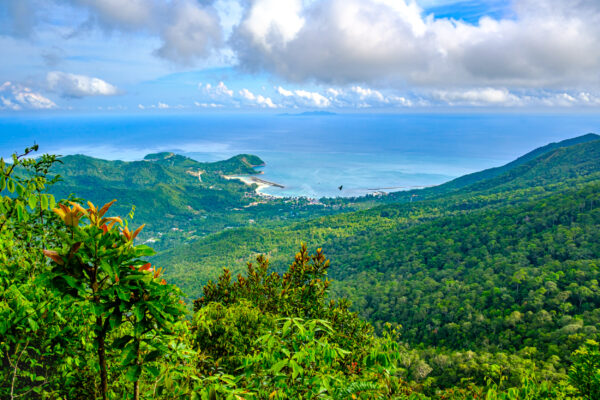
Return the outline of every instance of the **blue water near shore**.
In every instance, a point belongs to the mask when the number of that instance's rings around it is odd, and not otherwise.
[[[172,151],[190,156],[201,161],[214,161],[242,153],[256,154],[266,162],[263,179],[283,184],[285,189],[269,188],[266,193],[282,196],[353,196],[367,194],[377,189],[398,190],[438,184],[463,174],[503,164],[539,146],[590,132],[600,132],[600,114],[549,115],[545,114],[410,114],[394,115],[370,114],[319,116],[283,116],[259,114],[168,115],[26,116],[0,117],[0,155],[4,157],[35,142],[40,145],[41,151],[66,155],[79,153],[109,159],[136,160],[151,152]]]

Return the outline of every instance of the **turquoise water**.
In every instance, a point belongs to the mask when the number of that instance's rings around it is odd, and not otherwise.
[[[319,197],[324,196],[352,196],[370,193],[371,189],[390,188],[397,190],[438,184],[463,174],[503,164],[541,145],[591,132],[600,132],[600,114],[550,115],[514,114],[473,115],[443,114],[306,116],[302,117],[256,114],[171,115],[149,116],[91,116],[23,115],[0,118],[0,155],[6,156],[35,142],[40,145],[41,151],[66,155],[78,153],[109,159],[136,160],[151,152],[172,151],[190,156],[201,161],[214,161],[242,153],[256,154],[266,161],[263,178],[284,185],[284,189],[270,188],[264,191],[274,195]]]

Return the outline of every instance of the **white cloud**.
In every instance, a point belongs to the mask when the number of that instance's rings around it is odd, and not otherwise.
[[[461,90],[447,91],[440,90],[432,92],[432,97],[436,100],[443,102],[450,105],[470,105],[479,106],[483,105],[510,106],[519,105],[523,104],[523,100],[511,93],[506,89],[484,88],[482,89]]]
[[[78,98],[90,96],[112,96],[120,93],[118,88],[105,81],[98,78],[56,71],[48,72],[46,79],[49,89],[59,93],[65,97],[69,97]]]
[[[514,0],[512,18],[498,19],[484,17],[475,24],[426,16],[413,0],[316,0],[303,3],[299,0],[282,1],[280,18],[267,8],[268,1],[248,1],[248,9],[232,40],[242,66],[251,70],[267,70],[293,81],[315,81],[342,85],[367,84],[371,86],[404,88],[408,85],[426,88],[492,87],[574,89],[600,85],[600,4],[597,0]]]
[[[435,90],[428,94],[431,100],[437,104],[455,106],[515,107],[555,107],[559,108],[572,107],[596,107],[600,106],[600,95],[582,91],[576,92],[548,91],[524,91],[517,93],[512,92],[505,88],[483,88],[481,89],[453,90]]]
[[[311,92],[303,90],[296,90],[294,93],[297,97],[305,101],[308,105],[317,107],[322,108],[328,107],[331,105],[331,101],[327,98],[319,93],[315,92]]]
[[[152,35],[159,38],[163,44],[154,51],[156,55],[178,63],[189,64],[200,58],[207,57],[215,48],[219,48],[223,45],[222,29],[219,22],[219,17],[211,2],[201,2],[190,0],[69,0],[73,5],[87,9],[89,13],[89,20],[80,28],[86,28],[97,26],[109,32],[114,31],[119,31],[127,33],[143,33]]]
[[[331,105],[340,108],[379,108],[402,107],[410,107],[414,105],[413,101],[404,96],[399,95],[396,91],[385,94],[378,90],[360,86],[353,86],[349,89],[339,88],[328,88],[325,92],[329,100]]]
[[[233,90],[229,89],[225,83],[221,81],[215,86],[209,83],[204,84],[200,83],[199,88],[202,92],[208,95],[213,98],[220,98],[227,97],[231,98],[234,94]]]
[[[208,56],[213,49],[220,46],[222,42],[222,33],[217,14],[214,9],[206,7],[201,7],[197,2],[189,1],[172,2],[173,6],[171,21],[162,30],[161,36],[164,42],[162,46],[157,50],[157,54],[162,57],[183,63],[189,64],[197,58]]]
[[[268,49],[274,44],[273,41],[288,42],[296,36],[305,23],[304,19],[301,15],[303,4],[302,0],[249,0],[250,5],[244,18],[239,27],[239,31],[246,32],[255,44]]]
[[[197,107],[204,108],[221,108],[225,107],[221,104],[213,103],[206,103],[194,102],[194,103]]]
[[[54,102],[40,94],[25,86],[7,81],[0,86],[0,110],[11,110],[16,111],[20,110],[45,109],[53,109],[58,107]]]
[[[350,89],[358,95],[361,100],[373,100],[384,103],[387,101],[381,92],[368,88],[363,88],[359,86],[355,86]]]
[[[271,98],[260,95],[256,95],[245,88],[239,91],[240,96],[245,100],[247,104],[259,106],[263,108],[277,108],[278,106],[273,102]]]
[[[277,93],[282,96],[288,107],[309,107],[326,108],[331,106],[331,100],[327,97],[317,92],[313,92],[301,89],[292,91],[279,86],[277,89]]]
[[[115,29],[124,27],[135,28],[141,28],[152,20],[152,8],[156,2],[143,0],[72,0],[73,3],[88,7],[94,13],[89,17],[96,20],[96,22]]]
[[[285,89],[280,86],[277,88],[277,92],[281,95],[285,97],[293,97],[294,95],[295,94],[291,91]]]
[[[158,101],[157,104],[153,104],[145,106],[146,105],[138,104],[138,109],[142,110],[151,109],[167,110],[170,109],[182,109],[186,108],[185,106],[181,105],[171,105],[167,103]]]

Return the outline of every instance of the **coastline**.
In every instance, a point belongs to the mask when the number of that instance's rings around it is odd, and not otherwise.
[[[284,197],[282,196],[277,196],[269,194],[263,193],[262,190],[271,187],[285,188],[284,186],[274,182],[267,181],[263,179],[257,178],[256,176],[242,175],[223,175],[223,179],[224,178],[228,180],[234,179],[239,180],[249,186],[256,185],[258,186],[255,190],[256,193],[262,196],[269,197]]]

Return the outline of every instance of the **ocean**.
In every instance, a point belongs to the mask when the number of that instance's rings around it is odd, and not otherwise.
[[[218,114],[93,115],[21,115],[0,117],[0,156],[6,157],[35,143],[39,143],[41,152],[60,154],[84,154],[105,159],[139,160],[149,153],[160,151],[172,151],[202,161],[215,161],[243,153],[256,154],[266,162],[261,178],[281,184],[286,188],[268,188],[263,192],[278,196],[303,196],[314,197],[359,196],[379,190],[390,191],[436,185],[465,174],[504,164],[529,151],[548,143],[600,130],[600,115],[594,114],[356,114],[288,116],[268,114]]]

